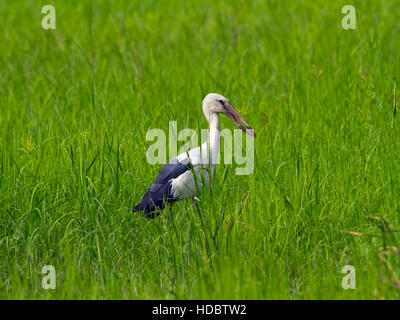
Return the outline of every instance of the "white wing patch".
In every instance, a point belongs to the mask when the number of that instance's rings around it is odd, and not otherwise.
[[[176,178],[170,180],[171,184],[171,190],[172,196],[176,199],[183,199],[199,195],[202,191],[203,181],[208,187],[209,183],[209,179],[210,171],[213,177],[215,170],[215,163],[214,163],[208,159],[208,146],[206,142],[199,147],[190,150],[177,156],[174,160],[184,164],[192,163],[193,169],[185,172]],[[212,165],[209,165],[210,161]]]
[[[202,191],[202,187],[204,182],[208,187],[209,181],[209,169],[197,165],[191,170],[185,172],[175,179],[171,179],[171,190],[172,196],[176,199],[183,199],[191,197],[195,195],[199,195]]]

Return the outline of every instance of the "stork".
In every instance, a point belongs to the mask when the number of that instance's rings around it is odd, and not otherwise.
[[[216,164],[219,152],[220,140],[219,113],[227,115],[234,123],[239,128],[247,134],[254,137],[256,136],[254,131],[240,114],[228,101],[224,96],[214,93],[210,93],[203,99],[202,106],[203,112],[209,124],[209,130],[208,141],[206,141],[199,147],[190,150],[177,156],[164,165],[153,183],[144,195],[140,203],[133,208],[132,212],[143,211],[144,216],[148,218],[156,218],[167,203],[170,208],[173,203],[179,200],[197,196],[202,192],[202,187],[204,183],[207,187],[210,181],[214,176]]]

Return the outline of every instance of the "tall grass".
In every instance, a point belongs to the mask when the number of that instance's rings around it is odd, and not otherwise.
[[[6,0],[0,2],[0,14],[3,26],[0,35],[0,298],[55,298],[192,299],[360,298],[399,299],[400,160],[398,98],[400,4],[394,0],[354,1],[357,11],[357,30],[342,30],[341,25],[343,1],[137,1],[51,1],[57,11],[57,30],[41,29],[41,7],[48,3]],[[222,93],[236,106],[255,130],[255,170],[251,176],[235,176],[235,165],[219,165],[212,186],[192,205],[190,200],[177,203],[168,222],[166,211],[154,221],[130,213],[162,166],[146,162],[146,132],[153,127],[167,130],[170,119],[178,121],[178,130],[188,127],[198,130],[207,126],[201,110],[201,99],[209,92]],[[47,264],[55,266],[57,274],[57,290],[42,290],[40,269]],[[349,264],[356,268],[356,290],[342,290],[342,267]],[[221,127],[234,128],[228,119],[221,118]]]

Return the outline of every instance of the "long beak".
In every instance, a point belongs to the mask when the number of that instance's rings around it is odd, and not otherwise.
[[[225,114],[234,122],[236,126],[242,130],[242,131],[251,136],[256,137],[256,135],[254,131],[246,121],[240,114],[232,105],[228,104],[225,109]]]

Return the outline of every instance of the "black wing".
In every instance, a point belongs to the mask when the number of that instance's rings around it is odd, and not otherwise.
[[[166,203],[173,202],[177,200],[172,197],[171,190],[171,184],[170,180],[178,177],[185,172],[194,168],[191,164],[192,163],[184,164],[174,159],[168,163],[163,166],[157,177],[154,182],[146,192],[142,199],[140,203],[134,207],[133,212],[144,210],[144,217],[153,218],[159,215],[159,212],[155,212],[157,208],[162,210]]]

